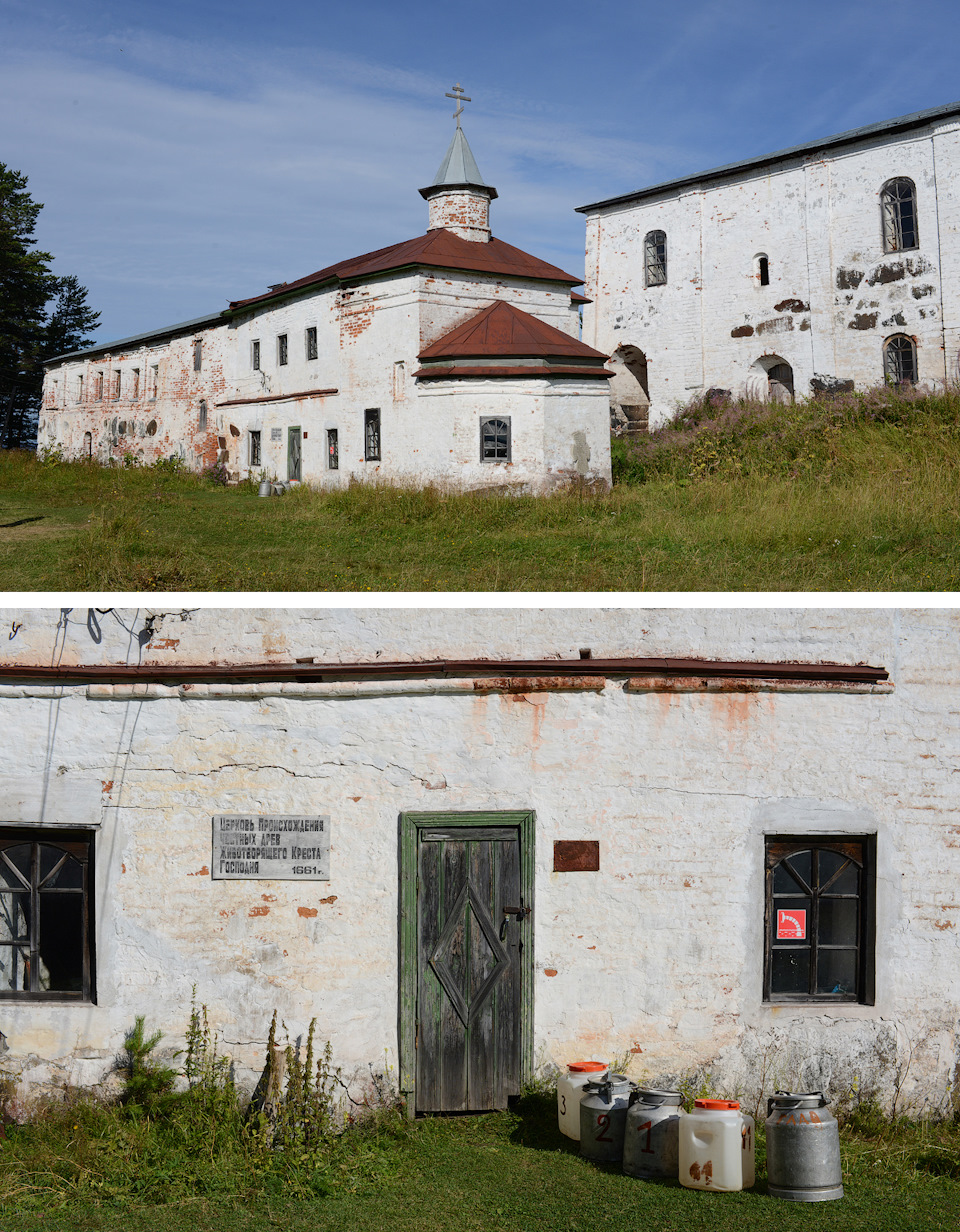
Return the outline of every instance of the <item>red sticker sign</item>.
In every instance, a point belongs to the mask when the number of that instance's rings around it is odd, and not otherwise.
[[[803,940],[806,936],[806,910],[777,910],[777,940]]]

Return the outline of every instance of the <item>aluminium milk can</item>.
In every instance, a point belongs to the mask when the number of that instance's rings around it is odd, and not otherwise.
[[[567,1064],[567,1072],[559,1074],[557,1084],[558,1123],[561,1132],[575,1141],[580,1140],[580,1103],[584,1087],[588,1082],[599,1080],[609,1072],[607,1062],[593,1061],[579,1061]]]
[[[603,1079],[586,1083],[580,1105],[580,1155],[599,1162],[618,1162],[622,1157],[624,1133],[631,1083],[624,1075],[608,1073]]]
[[[838,1124],[829,1109],[822,1092],[806,1093],[777,1092],[767,1100],[768,1114],[766,1125],[768,1191],[772,1196],[795,1201],[822,1201],[842,1198],[843,1193]]]
[[[695,1101],[694,1109],[679,1122],[679,1182],[686,1187],[730,1193],[754,1185],[754,1122],[752,1117],[741,1112],[739,1103],[734,1101],[704,1099]]]
[[[675,1092],[641,1087],[633,1096],[626,1117],[622,1166],[625,1174],[642,1179],[678,1179],[679,1128],[680,1118],[686,1115],[682,1107],[682,1094]]]

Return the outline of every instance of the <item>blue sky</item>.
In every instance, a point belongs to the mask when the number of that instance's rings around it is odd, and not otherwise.
[[[416,189],[431,181],[453,131],[452,102],[443,96],[459,80],[474,101],[466,106],[463,124],[484,177],[500,191],[492,213],[494,234],[579,274],[583,268],[583,220],[573,207],[655,182],[960,98],[956,59],[960,14],[958,0],[897,1],[674,0],[672,4],[602,0],[499,0],[467,5],[410,0],[406,3],[237,0],[123,0],[0,0],[0,161],[27,174],[34,197],[45,205],[37,235],[60,273],[76,273],[103,315],[101,341],[204,314],[340,259],[423,233],[427,209]]]

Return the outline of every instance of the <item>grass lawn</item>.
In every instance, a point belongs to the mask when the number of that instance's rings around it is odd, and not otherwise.
[[[553,1096],[526,1096],[517,1111],[484,1116],[425,1119],[409,1127],[398,1121],[347,1134],[321,1164],[328,1194],[307,1199],[290,1195],[279,1175],[249,1176],[247,1193],[197,1194],[146,1203],[132,1195],[133,1183],[97,1198],[89,1183],[78,1197],[63,1193],[36,1159],[30,1172],[29,1135],[44,1130],[16,1130],[14,1140],[25,1167],[13,1171],[9,1159],[3,1166],[4,1197],[0,1199],[0,1228],[28,1232],[40,1229],[96,1229],[108,1232],[179,1229],[258,1232],[279,1226],[292,1232],[403,1230],[435,1232],[452,1227],[468,1232],[591,1232],[597,1229],[638,1228],[674,1232],[702,1229],[759,1230],[842,1229],[955,1231],[960,1203],[960,1136],[956,1127],[909,1128],[875,1137],[845,1129],[842,1136],[845,1198],[822,1204],[790,1203],[767,1196],[760,1134],[757,1184],[752,1190],[734,1194],[710,1194],[624,1177],[616,1165],[598,1166],[579,1159],[576,1146],[558,1134]],[[25,1177],[33,1189],[28,1206],[11,1199]],[[62,1144],[52,1158],[63,1163],[72,1154],[70,1144]],[[141,1161],[132,1156],[124,1166],[132,1179],[141,1168]]]
[[[45,465],[29,454],[0,453],[0,589],[26,591],[699,591],[960,590],[960,434],[865,424],[832,445],[829,476],[820,468],[752,470],[724,463],[711,470],[701,464],[618,484],[609,494],[563,493],[547,497],[486,496],[359,486],[327,494],[301,487],[278,498],[260,499],[251,485],[227,488],[153,468],[106,468],[80,463]]]

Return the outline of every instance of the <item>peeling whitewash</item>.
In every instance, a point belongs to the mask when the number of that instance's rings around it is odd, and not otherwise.
[[[906,131],[896,120],[822,150],[812,143],[797,153],[758,159],[724,173],[710,173],[612,202],[586,207],[586,293],[594,302],[584,309],[584,341],[617,357],[645,358],[651,427],[661,423],[680,405],[711,388],[766,399],[771,367],[789,364],[797,396],[851,382],[858,390],[884,383],[883,344],[895,334],[910,337],[916,347],[917,381],[930,389],[960,379],[960,124],[955,106],[938,110]],[[883,186],[897,176],[911,179],[916,189],[918,244],[900,251],[884,251],[880,199]],[[666,235],[666,282],[645,287],[644,239],[653,230]],[[768,258],[769,285],[761,285],[759,257]],[[639,400],[625,391],[613,401]]]
[[[204,610],[164,614],[6,609],[2,664],[271,664],[482,659],[668,656],[731,660],[867,663],[889,670],[889,685],[713,691],[655,681],[637,689],[619,677],[520,691],[478,691],[469,678],[272,684],[46,684],[3,677],[0,700],[4,730],[18,733],[0,783],[3,826],[75,827],[94,832],[96,988],[93,1004],[0,999],[1,1069],[18,1077],[24,1096],[67,1082],[93,1086],[107,1074],[137,1013],[175,1045],[184,1033],[193,985],[247,1084],[259,1074],[272,1010],[298,1035],[314,1016],[348,1076],[398,1065],[398,815],[404,812],[531,811],[535,814],[534,1055],[537,1065],[632,1052],[632,1075],[660,1081],[705,1066],[725,1089],[826,1088],[836,1100],[855,1087],[928,1107],[943,1101],[958,1072],[960,844],[957,798],[960,614],[944,610]],[[762,1000],[765,835],[876,835],[876,1004],[770,1005]],[[330,880],[306,883],[211,879],[211,817],[230,813],[331,817]],[[553,843],[571,839],[600,841],[600,872],[554,873]]]

